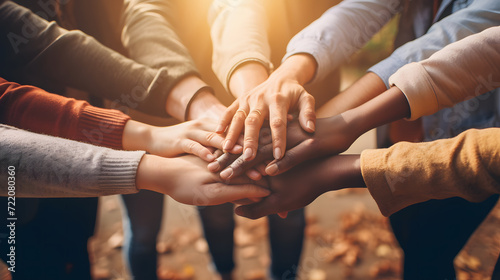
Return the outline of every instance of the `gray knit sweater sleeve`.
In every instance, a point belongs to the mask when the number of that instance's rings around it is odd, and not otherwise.
[[[136,193],[138,191],[135,185],[136,172],[140,161],[145,152],[139,151],[119,151],[61,138],[38,134],[0,124],[0,195],[5,197],[8,193],[8,181],[15,181],[15,196],[20,197],[92,197],[108,195]],[[15,174],[9,174],[9,169],[14,170]]]

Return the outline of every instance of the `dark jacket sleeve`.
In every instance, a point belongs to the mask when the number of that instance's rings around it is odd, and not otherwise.
[[[37,85],[45,80],[86,91],[92,94],[111,100],[113,108],[120,109],[123,105],[149,114],[166,117],[165,106],[168,94],[181,75],[171,72],[166,68],[155,69],[142,65],[119,54],[104,46],[91,37],[79,31],[66,31],[53,22],[48,22],[34,14],[29,10],[10,1],[6,1],[0,5],[0,36],[4,39],[0,40],[0,75],[10,80]]]

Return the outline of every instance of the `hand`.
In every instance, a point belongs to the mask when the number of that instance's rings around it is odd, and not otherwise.
[[[299,110],[299,120],[303,129],[312,133],[315,129],[314,98],[301,86],[311,78],[302,76],[307,71],[301,71],[303,64],[311,68],[315,67],[315,60],[308,55],[295,55],[288,59],[263,83],[239,97],[224,113],[216,132],[221,133],[227,130],[226,140],[224,144],[224,150],[231,150],[244,128],[244,156],[247,161],[253,159],[257,154],[259,132],[265,120],[269,118],[273,142],[273,152],[274,158],[279,159],[283,156],[286,146],[287,114],[295,110]]]
[[[195,155],[209,162],[215,159],[209,147],[222,149],[222,144],[224,139],[222,135],[213,132],[217,123],[211,119],[204,119],[191,121],[168,127],[158,127],[145,124],[131,120],[125,125],[123,136],[123,147],[127,150],[144,150],[152,154],[164,157],[174,157],[186,153]],[[231,152],[241,153],[243,147],[236,145]]]
[[[265,216],[282,212],[286,212],[305,207],[312,202],[319,196],[325,192],[349,187],[364,186],[364,182],[361,173],[359,161],[359,155],[341,155],[328,158],[324,158],[304,163],[284,174],[269,178],[271,194],[260,201],[256,203],[237,207],[234,213],[248,218],[255,219]]]
[[[265,188],[265,182],[253,182],[248,179],[241,178],[231,181],[232,186],[221,182],[217,175],[206,170],[206,163],[194,156],[185,156],[177,158],[164,158],[146,154],[142,159],[137,170],[136,184],[138,189],[146,189],[161,193],[168,195],[177,201],[185,204],[206,206],[207,205],[215,205],[235,201],[256,201],[256,199],[269,195],[269,190]]]
[[[359,129],[355,121],[351,120],[348,116],[343,114],[332,117],[317,120],[317,128],[315,133],[306,133],[297,122],[293,122],[288,126],[287,145],[289,149],[281,160],[272,162],[265,168],[265,172],[269,175],[278,175],[290,169],[294,166],[307,160],[328,155],[338,154],[346,150],[364,131]],[[224,155],[216,160],[217,163],[211,163],[209,166],[211,171],[217,171],[225,167],[231,163],[227,168],[220,173],[222,179],[232,178],[238,176],[251,167],[257,166],[258,170],[262,168],[261,164],[272,159],[272,145],[268,144],[269,140],[264,129],[263,130],[261,140],[261,146],[255,159],[251,161],[246,161],[242,155],[234,161],[234,156]]]

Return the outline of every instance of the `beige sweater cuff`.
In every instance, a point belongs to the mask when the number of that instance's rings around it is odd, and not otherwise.
[[[410,120],[415,120],[423,116],[433,114],[439,110],[439,105],[437,96],[433,87],[432,80],[422,64],[416,63],[410,63],[401,68],[389,78],[389,85],[398,87],[405,95],[409,104],[411,112]]]

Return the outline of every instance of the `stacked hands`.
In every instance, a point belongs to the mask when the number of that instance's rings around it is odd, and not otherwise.
[[[258,131],[258,141],[248,140],[247,136],[244,137],[246,143],[258,143],[255,154],[251,156],[246,153],[234,153],[235,147],[239,148],[238,144],[234,146],[223,145],[228,150],[207,166],[211,172],[218,172],[221,179],[227,181],[237,178],[246,177],[259,182],[265,181],[270,191],[269,195],[252,203],[248,200],[236,201],[245,205],[237,207],[235,212],[239,215],[251,218],[258,218],[272,214],[278,214],[282,217],[286,217],[286,212],[304,207],[325,192],[342,188],[351,185],[356,174],[352,174],[346,166],[359,165],[359,156],[347,156],[327,157],[345,151],[360,134],[346,121],[341,114],[330,118],[318,119],[314,125],[317,129],[312,133],[303,130],[300,120],[291,120],[286,127],[286,152],[281,158],[277,158],[272,137],[271,128],[267,127],[261,128],[245,127],[245,131]],[[236,143],[241,143],[241,135]],[[247,121],[246,126],[253,125]]]
[[[146,186],[151,190],[166,193],[179,202],[198,205],[210,205],[232,202],[239,205],[234,212],[251,219],[277,213],[284,218],[289,211],[304,207],[325,192],[353,185],[356,174],[350,171],[355,167],[359,172],[359,156],[348,156],[326,157],[338,154],[346,150],[364,131],[348,113],[316,120],[314,108],[314,99],[301,85],[310,78],[301,81],[300,77],[290,78],[289,71],[283,76],[279,67],[265,82],[241,95],[222,115],[218,125],[211,119],[202,119],[188,122],[171,127],[146,129],[137,135],[137,139],[148,139],[148,141],[124,141],[124,146],[130,143],[151,143],[144,146],[133,147],[158,156],[145,155],[144,166],[161,165],[164,158],[178,156],[186,153],[198,156],[185,156],[169,159],[176,167],[173,172],[156,168],[156,173],[140,176],[148,171],[138,173],[138,186]],[[298,112],[296,119],[288,113]]]

